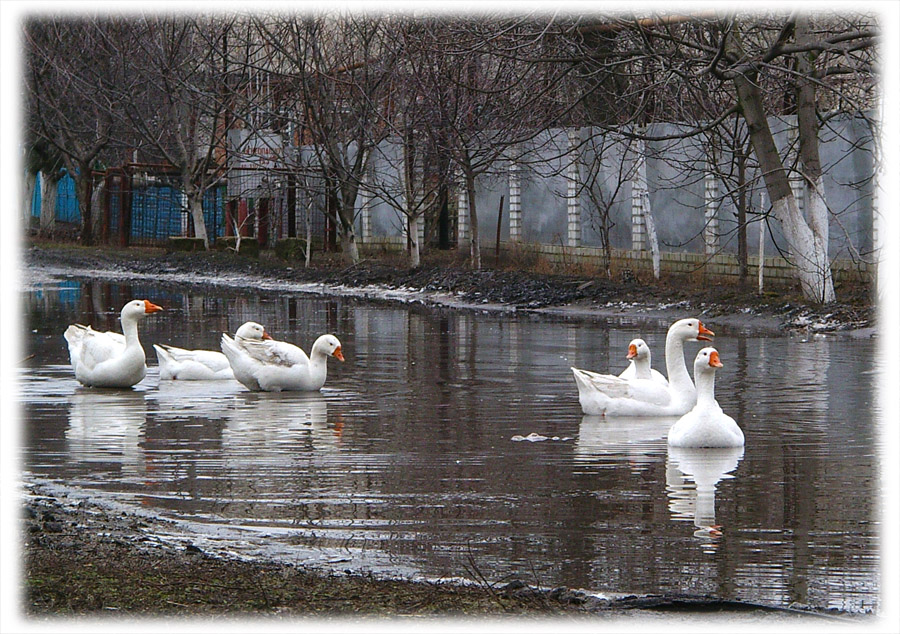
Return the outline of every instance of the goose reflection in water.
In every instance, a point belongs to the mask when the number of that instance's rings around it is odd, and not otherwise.
[[[157,409],[154,413],[155,420],[183,420],[190,417],[200,417],[212,420],[220,420],[226,417],[228,409],[232,407],[236,396],[246,391],[237,381],[231,380],[175,381],[159,381],[157,389],[148,393],[148,397],[156,401]]]
[[[327,400],[321,393],[273,392],[241,392],[236,394],[227,413],[225,427],[223,431],[223,448],[225,452],[249,457],[280,454],[289,456],[293,453],[285,451],[311,442],[315,448],[336,449],[340,443],[343,426],[339,418],[333,427],[329,425]]]
[[[715,498],[717,485],[723,479],[735,477],[729,473],[736,469],[744,453],[744,447],[724,448],[682,448],[669,446],[666,472],[667,492],[670,499],[669,507],[675,520],[692,519],[696,528],[694,535],[701,538],[714,540],[722,535],[721,526],[715,522]]]
[[[95,388],[79,388],[70,396],[68,415],[69,424],[64,433],[69,455],[74,462],[91,462],[118,463],[125,475],[143,476],[146,470],[145,453],[143,447],[147,416],[147,406],[145,393],[141,391]]]
[[[595,462],[599,460],[627,461],[634,473],[640,472],[652,464],[660,461],[666,450],[666,434],[678,417],[652,417],[598,416],[586,415],[582,418],[575,446],[575,460],[586,462]]]

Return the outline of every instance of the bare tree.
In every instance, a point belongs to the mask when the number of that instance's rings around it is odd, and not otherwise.
[[[475,268],[481,268],[481,252],[475,183],[478,177],[491,171],[498,162],[512,158],[525,143],[537,137],[559,118],[563,100],[558,98],[568,69],[542,56],[545,40],[555,23],[527,16],[480,16],[476,18],[434,18],[422,21],[409,41],[409,57],[416,59],[416,71],[411,77],[421,85],[418,91],[430,112],[434,127],[441,132],[433,136],[459,171],[469,201],[470,261]]]
[[[163,161],[178,171],[195,235],[202,239],[207,250],[210,243],[203,212],[203,199],[206,191],[220,181],[222,156],[228,127],[227,122],[229,88],[245,67],[241,64],[236,71],[229,67],[229,35],[234,27],[235,17],[226,15],[202,19],[185,14],[176,16],[146,15],[128,21],[129,32],[117,41],[132,62],[131,71],[139,81],[140,89],[131,94],[121,116],[138,137],[145,156]]]
[[[372,151],[388,132],[383,111],[389,104],[389,80],[396,53],[383,45],[383,34],[388,18],[355,13],[311,14],[288,14],[263,17],[254,20],[256,30],[265,47],[270,67],[285,87],[281,102],[286,105],[284,114],[296,127],[313,152],[319,172],[326,201],[326,212],[339,229],[342,253],[349,262],[357,262],[359,258],[355,224],[357,214],[356,203]]]
[[[111,45],[109,33],[123,28],[120,20],[86,17],[75,19],[68,18],[30,19],[25,23],[27,121],[33,125],[31,137],[43,139],[58,152],[66,171],[75,181],[75,189],[82,221],[81,240],[86,246],[93,243],[93,218],[91,205],[95,163],[111,142],[115,111],[124,96],[131,91],[130,78],[125,71],[126,63],[119,49]]]
[[[26,218],[30,216],[36,175],[40,173],[41,201],[39,225],[41,234],[51,233],[54,228],[58,183],[66,174],[61,154],[55,146],[43,139],[39,139],[29,144],[25,159],[26,179]]]
[[[810,28],[812,18],[784,14],[677,17],[662,15],[640,18],[598,20],[591,24],[579,24],[569,36],[576,54],[570,60],[584,70],[587,95],[595,95],[593,88],[614,83],[622,88],[618,103],[600,102],[617,113],[615,126],[637,120],[676,122],[692,128],[666,137],[700,135],[719,127],[738,111],[746,122],[751,145],[764,177],[774,215],[781,225],[790,248],[792,261],[806,299],[825,303],[834,299],[828,252],[828,212],[823,193],[818,162],[818,103],[825,102],[860,111],[872,105],[875,45],[878,30],[872,17],[860,14],[827,14],[816,15],[815,28]],[[802,164],[811,203],[804,218],[791,189],[784,158],[779,153],[768,117],[785,111],[797,107]],[[604,48],[586,46],[586,34],[604,39]]]

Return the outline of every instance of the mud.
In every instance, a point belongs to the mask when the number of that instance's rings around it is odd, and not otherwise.
[[[205,552],[188,541],[176,543],[155,536],[172,530],[165,519],[103,504],[86,497],[71,498],[47,486],[33,483],[26,486],[22,531],[24,568],[22,604],[24,618],[31,620],[47,616],[247,616],[344,618],[358,616],[439,616],[443,618],[486,618],[514,616],[529,619],[552,617],[572,622],[589,618],[662,618],[690,614],[749,622],[820,621],[861,622],[868,618],[794,606],[782,609],[703,596],[661,595],[608,597],[568,588],[538,588],[519,578],[492,584],[478,578],[478,570],[471,570],[473,580],[465,584],[459,580],[414,580],[381,578],[368,574],[326,572],[298,565],[241,559]]]
[[[627,270],[615,280],[576,271],[545,272],[514,267],[510,261],[497,268],[471,270],[451,252],[433,252],[425,257],[422,266],[410,270],[397,255],[369,258],[348,266],[335,254],[321,254],[311,268],[278,260],[271,256],[252,258],[226,252],[194,253],[167,253],[161,249],[109,249],[40,244],[23,250],[23,265],[63,268],[83,277],[93,271],[105,271],[122,279],[134,276],[161,278],[191,284],[210,285],[220,278],[258,288],[259,282],[312,284],[336,294],[364,289],[371,298],[390,298],[390,291],[404,291],[404,298],[416,293],[417,300],[465,309],[496,310],[543,313],[583,319],[610,316],[636,316],[667,318],[689,314],[702,316],[730,328],[766,330],[772,332],[850,333],[857,336],[874,336],[876,311],[868,286],[837,287],[838,301],[820,306],[803,301],[794,289],[781,289],[758,294],[755,289],[732,284],[713,284],[691,276],[661,280],[640,280]]]

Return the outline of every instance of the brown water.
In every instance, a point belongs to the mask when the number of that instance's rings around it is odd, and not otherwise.
[[[666,323],[569,321],[369,303],[353,300],[243,291],[201,293],[177,288],[41,279],[24,292],[26,346],[33,357],[19,373],[23,420],[23,467],[27,479],[40,479],[177,520],[171,538],[186,534],[201,548],[403,576],[487,578],[628,593],[686,592],[786,606],[794,602],[859,612],[878,608],[877,438],[873,397],[875,342],[830,337],[809,339],[728,334],[709,319],[724,366],[717,374],[717,398],[746,432],[746,448],[737,451],[667,450],[668,420],[611,420],[582,416],[569,366],[619,372],[630,339],[643,335],[661,370]],[[290,340],[307,350],[317,335],[332,331],[342,340],[346,363],[330,360],[328,381],[320,394],[251,394],[236,382],[159,382],[152,342],[216,350],[222,330],[232,332],[248,318],[263,323],[274,338]],[[149,376],[131,391],[81,388],[70,370],[62,331],[75,321],[118,330],[118,309],[132,297],[146,297],[168,309],[141,323],[141,340],[148,353]],[[700,345],[687,344],[689,362]],[[719,524],[721,536],[705,528]]]

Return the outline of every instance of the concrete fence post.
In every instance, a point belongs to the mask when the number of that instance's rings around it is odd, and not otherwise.
[[[645,152],[644,140],[636,140],[635,145],[635,162],[634,173],[631,180],[631,208],[632,250],[638,252],[646,250],[646,228],[644,220],[644,212],[643,208],[645,195],[647,191]]]
[[[468,194],[464,179],[461,172],[458,172],[459,191],[458,195],[457,238],[459,247],[464,248],[468,246],[470,240],[469,229],[469,211]]]
[[[705,221],[703,235],[705,245],[706,255],[714,255],[719,249],[719,225],[718,212],[719,198],[719,182],[715,170],[715,158],[710,156],[704,178],[704,189]]]
[[[363,179],[360,187],[361,205],[361,210],[360,214],[361,220],[361,230],[359,238],[361,243],[365,243],[370,242],[372,237],[371,218],[372,201],[374,197],[371,187],[371,178],[372,180],[371,168],[367,168],[363,174]]]
[[[567,245],[571,247],[577,247],[581,246],[582,233],[581,218],[580,188],[579,162],[580,140],[579,128],[568,128],[568,142],[569,162],[566,175],[567,181]]]
[[[518,242],[522,240],[522,219],[521,196],[521,187],[520,168],[519,164],[516,160],[512,159],[509,165],[509,171],[508,175],[509,183],[509,240],[512,242]]]

